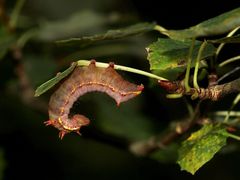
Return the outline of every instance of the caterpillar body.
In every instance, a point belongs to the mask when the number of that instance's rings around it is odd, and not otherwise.
[[[109,67],[105,68],[96,67],[96,61],[93,59],[87,67],[81,67],[77,66],[73,71],[70,76],[66,78],[60,86],[52,95],[49,102],[49,120],[44,123],[47,125],[51,125],[60,130],[59,136],[62,140],[65,134],[72,132],[80,133],[79,131],[82,126],[86,126],[91,122],[88,118],[83,115],[77,114],[70,116],[70,110],[74,103],[79,97],[89,92],[97,91],[102,92],[107,94],[111,97],[116,101],[117,105],[134,97],[140,94],[144,87],[143,85],[136,85],[125,80],[114,70],[114,64],[109,62]]]

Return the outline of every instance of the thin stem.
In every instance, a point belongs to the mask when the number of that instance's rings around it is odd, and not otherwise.
[[[197,81],[198,77],[199,61],[200,63],[201,56],[203,51],[207,44],[207,43],[205,40],[201,45],[199,49],[197,57],[194,71],[193,84],[194,88],[199,89],[199,86]]]
[[[240,140],[240,137],[236,135],[226,132],[221,132],[220,134],[225,136],[230,137],[236,140]]]
[[[195,43],[195,39],[193,39],[192,42],[189,52],[188,58],[188,62],[186,72],[184,81],[184,85],[187,93],[188,92],[190,91],[189,80],[191,66],[192,56],[193,51]]]
[[[10,18],[9,24],[11,28],[15,28],[17,24],[18,18],[21,10],[25,2],[25,0],[18,0],[16,3],[11,15]]]
[[[213,113],[213,115],[218,116],[225,116],[229,113],[229,115],[229,116],[234,117],[238,117],[239,116],[240,118],[240,111],[231,111],[230,114],[228,111],[217,111]]]
[[[119,70],[125,71],[138,74],[152,78],[160,80],[167,80],[167,79],[156,75],[148,72],[133,68],[119,65],[114,65],[114,69]],[[90,61],[88,60],[78,60],[77,63],[78,66],[88,66],[90,63]],[[110,65],[108,63],[96,62],[96,66],[99,67],[106,68]]]
[[[167,36],[170,35],[166,32],[169,31],[163,27],[159,25],[156,25],[154,28],[154,30],[158,31],[163,34]]]
[[[194,110],[192,105],[190,104],[186,98],[184,98],[185,103],[187,107],[188,112],[190,117],[192,118],[194,114]]]
[[[227,64],[231,63],[235,61],[240,60],[240,55],[230,58],[219,64],[219,67],[222,67]]]
[[[131,152],[137,155],[144,156],[148,155],[153,152],[164,148],[171,143],[178,137],[186,132],[192,127],[196,124],[200,117],[200,106],[202,101],[200,99],[197,104],[193,114],[190,118],[187,118],[182,120],[178,123],[174,122],[170,123],[170,124],[167,130],[162,133],[154,135],[148,139],[139,141],[133,142],[129,145],[129,148]]]
[[[17,42],[17,46],[20,48],[23,48],[28,41],[35,36],[36,36],[36,35],[38,31],[36,29],[32,29],[24,33],[23,34],[18,40]]]
[[[180,94],[167,94],[166,97],[170,99],[175,99],[180,98],[184,95]]]
[[[217,81],[217,85],[218,84],[224,79],[227,77],[228,77],[233,74],[240,70],[240,67],[237,67],[235,68],[229,72],[220,77]]]
[[[218,47],[216,51],[216,57],[217,57],[225,44],[226,43],[221,43]],[[228,37],[230,37],[234,35],[240,28],[240,26],[237,27],[230,32],[227,36]]]
[[[240,100],[240,92],[235,98],[226,116],[225,117],[224,121],[222,122],[227,123],[228,122],[230,115],[231,110],[237,105]]]

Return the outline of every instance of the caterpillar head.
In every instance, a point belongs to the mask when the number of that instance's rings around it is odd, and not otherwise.
[[[86,126],[89,125],[90,121],[87,117],[84,116],[79,114],[76,114],[72,116],[68,121],[63,121],[68,123],[59,123],[62,122],[61,118],[57,120],[49,120],[44,122],[45,125],[48,126],[50,125],[55,127],[56,128],[60,131],[59,134],[59,138],[62,139],[67,134],[71,132],[75,132],[80,135],[80,129],[82,126]]]
[[[87,117],[84,116],[79,114],[76,114],[71,117],[73,118],[70,118],[71,126],[73,126],[69,128],[72,128],[68,130],[71,130],[75,131],[77,130],[79,131],[82,126],[86,126],[89,125],[90,121]]]

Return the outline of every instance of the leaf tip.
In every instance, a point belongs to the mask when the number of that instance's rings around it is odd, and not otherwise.
[[[148,47],[145,48],[147,52],[148,54],[150,52],[150,48]]]
[[[195,174],[198,169],[195,170],[195,169],[186,168],[182,163],[181,160],[178,160],[177,163],[180,167],[181,172],[182,171],[185,171],[193,175]]]
[[[40,95],[38,92],[38,90],[36,90],[34,96],[35,97],[39,97]]]

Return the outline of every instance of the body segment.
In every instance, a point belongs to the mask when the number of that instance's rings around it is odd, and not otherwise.
[[[89,124],[90,120],[86,117],[82,115],[78,114],[72,115],[74,116],[69,116],[70,110],[74,103],[81,96],[89,92],[97,91],[105,93],[112,97],[116,102],[118,106],[120,103],[128,100],[140,94],[143,89],[143,85],[138,86],[125,80],[115,71],[113,67],[113,63],[110,63],[109,68],[100,68],[95,66],[95,61],[91,61],[88,67],[76,67],[72,73],[60,86],[53,94],[50,99],[49,104],[49,120],[44,123],[47,125],[51,125],[55,127],[60,130],[59,137],[62,139],[65,134],[73,131],[79,133],[80,128]]]

